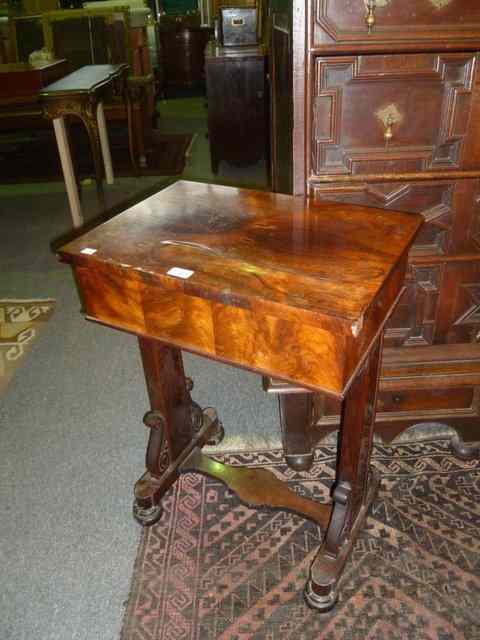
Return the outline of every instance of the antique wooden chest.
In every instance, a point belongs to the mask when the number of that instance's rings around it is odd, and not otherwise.
[[[411,250],[405,285],[407,292],[389,323],[386,335],[377,419],[377,427],[387,441],[412,424],[431,422],[452,426],[467,440],[480,440],[480,59],[480,4],[475,0],[347,0],[343,2],[273,0],[270,13],[271,46],[272,178],[274,190],[307,195],[316,201],[338,201],[422,214],[426,222]],[[316,420],[321,435],[337,427],[339,406],[318,396]]]

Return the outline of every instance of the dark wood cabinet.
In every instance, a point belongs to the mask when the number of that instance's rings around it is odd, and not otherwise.
[[[337,201],[421,214],[426,221],[411,250],[405,283],[406,291],[387,327],[377,419],[377,428],[386,441],[415,423],[438,422],[454,427],[466,440],[480,441],[480,55],[480,5],[474,0],[377,0],[369,13],[364,0],[333,2],[329,0],[272,0],[270,7],[271,147],[273,189],[307,196],[317,201]],[[318,395],[315,401],[318,439],[339,423],[337,404]],[[287,392],[293,389],[270,381],[269,390]]]
[[[239,166],[254,164],[267,157],[267,107],[266,84],[266,56],[264,48],[260,46],[250,47],[223,47],[211,42],[207,47],[205,55],[208,109],[208,128],[210,144],[212,171],[217,174],[220,161],[224,160],[228,163]]]
[[[213,34],[213,30],[208,27],[194,26],[180,22],[159,27],[158,34],[159,34],[162,81],[164,91],[172,87],[188,89],[204,86],[205,82],[205,69],[204,50],[207,43]]]
[[[44,45],[44,39],[41,19],[41,15],[20,15],[10,17],[9,20],[10,37],[12,53],[12,59],[9,61],[24,62],[28,62],[29,56],[33,51],[40,50]]]

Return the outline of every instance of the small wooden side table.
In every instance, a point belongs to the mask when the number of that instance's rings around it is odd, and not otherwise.
[[[336,602],[339,579],[379,483],[370,465],[380,349],[384,325],[401,295],[409,248],[421,224],[422,216],[341,204],[316,204],[290,196],[180,181],[61,248],[60,257],[73,265],[87,318],[138,335],[151,406],[143,421],[151,429],[146,458],[147,471],[135,486],[134,516],[143,524],[151,524],[161,516],[161,498],[181,472],[195,470],[222,480],[248,504],[287,508],[315,521],[326,529],[324,541],[311,568],[305,594],[310,606],[327,611]],[[344,400],[338,459],[331,504],[321,504],[295,494],[266,470],[243,469],[220,464],[202,453],[202,445],[220,439],[223,430],[214,409],[201,410],[190,398],[191,382],[185,379],[180,349],[296,383],[301,387],[324,392]],[[306,439],[309,422],[299,411],[292,393],[283,408],[291,414],[284,422],[288,430],[294,425],[296,439]]]
[[[80,227],[83,223],[83,216],[65,123],[65,116],[76,116],[83,122],[88,134],[94,163],[98,195],[100,200],[104,205],[104,197],[102,184],[104,172],[107,184],[112,184],[114,179],[103,105],[105,99],[114,89],[126,95],[125,86],[128,65],[88,65],[45,87],[40,94],[43,101],[45,116],[52,119],[74,227]],[[130,138],[130,154],[134,165],[134,156]]]

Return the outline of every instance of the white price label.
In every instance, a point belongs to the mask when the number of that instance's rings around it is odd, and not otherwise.
[[[167,275],[170,275],[184,279],[188,279],[189,278],[193,275],[194,271],[187,269],[176,267],[172,267],[167,273]]]

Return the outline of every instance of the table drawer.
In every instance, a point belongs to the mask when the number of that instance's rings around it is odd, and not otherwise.
[[[469,169],[478,169],[480,153],[479,116],[476,105],[480,91],[475,84],[478,62],[477,55],[472,53],[455,53],[441,54],[426,53],[422,54],[333,57],[315,57],[313,64],[314,77],[311,110],[311,160],[310,179],[326,175],[371,175],[417,173]],[[463,158],[473,158],[468,163]]]
[[[377,399],[377,415],[384,413],[388,414],[401,413],[419,414],[419,419],[423,413],[423,418],[428,418],[428,413],[439,415],[449,411],[462,410],[470,411],[475,399],[475,387],[464,387],[464,388],[438,389],[439,390],[425,389],[390,391],[379,391]],[[321,424],[323,420],[339,416],[340,410],[339,401],[325,396],[319,396],[315,400],[317,423]]]
[[[467,409],[471,407],[474,396],[474,392],[473,388],[458,388],[460,389],[421,390],[423,389],[393,392],[380,392],[378,396],[377,407],[377,412],[403,412],[454,409]]]
[[[367,0],[318,0],[313,3],[313,24],[312,37],[314,46],[321,50],[341,50],[355,46],[355,50],[379,47],[387,44],[389,49],[428,48],[448,48],[454,42],[463,48],[477,46],[480,39],[480,3],[476,0],[370,0],[371,8],[370,17],[374,22],[370,31],[367,22]]]

